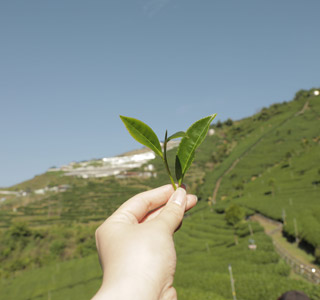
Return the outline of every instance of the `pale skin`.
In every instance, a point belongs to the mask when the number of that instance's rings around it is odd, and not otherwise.
[[[167,185],[136,195],[127,201],[96,230],[96,241],[99,257],[103,272],[103,278],[101,288],[91,300],[177,300],[176,290],[172,287],[176,266],[176,254],[173,239],[174,232],[180,227],[185,211],[195,206],[197,202],[197,197],[186,193],[183,188],[178,188],[175,192],[171,185]]]

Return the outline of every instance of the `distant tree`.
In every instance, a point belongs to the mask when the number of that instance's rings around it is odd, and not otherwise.
[[[267,108],[263,108],[260,113],[258,117],[258,120],[262,121],[267,120],[269,119],[271,115],[270,114],[270,113]]]
[[[306,90],[301,89],[301,90],[298,91],[295,95],[294,100],[300,100],[302,98],[309,96],[309,92]]]
[[[216,122],[216,127],[219,128],[220,128],[224,125],[223,124],[219,119],[217,123]]]
[[[7,238],[7,240],[5,244],[7,244],[7,246],[13,250],[17,248],[23,249],[31,240],[32,238],[32,232],[30,228],[24,223],[14,223],[14,224],[10,226],[6,234]]]
[[[228,126],[232,126],[233,124],[233,120],[230,118],[228,118],[225,122],[226,125]]]
[[[32,235],[32,233],[31,231],[25,223],[15,223],[9,228],[8,232],[11,238],[15,239],[19,239],[24,237],[28,237]]]
[[[245,213],[243,209],[239,206],[235,204],[232,204],[226,209],[225,214],[225,218],[228,224],[235,226],[237,224],[242,220],[244,219],[245,215]]]

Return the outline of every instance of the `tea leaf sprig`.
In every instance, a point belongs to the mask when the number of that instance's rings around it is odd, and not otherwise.
[[[167,145],[170,140],[182,138],[177,151],[175,161],[175,172],[179,187],[181,186],[185,175],[187,171],[190,167],[194,159],[196,149],[198,148],[205,138],[209,129],[210,124],[217,115],[213,114],[197,121],[188,128],[186,132],[180,131],[168,137],[167,129],[166,131],[163,146],[163,152],[159,139],[153,130],[145,123],[137,119],[124,116],[120,116],[120,117],[128,131],[135,140],[152,150],[155,154],[161,158],[164,164],[172,185],[175,189],[177,188],[169,167],[167,159]]]

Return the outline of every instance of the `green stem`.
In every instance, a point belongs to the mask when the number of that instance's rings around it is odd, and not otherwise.
[[[171,181],[171,183],[175,191],[177,189],[176,185],[172,176],[167,162],[166,157],[164,157],[163,161],[165,165],[167,172]]]
[[[163,161],[165,165],[167,172],[171,181],[171,183],[175,191],[177,189],[176,185],[172,176],[168,165],[166,152],[167,148],[167,132],[166,130],[165,137],[164,146]]]

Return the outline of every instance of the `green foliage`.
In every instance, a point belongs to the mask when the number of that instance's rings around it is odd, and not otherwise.
[[[275,179],[274,178],[270,178],[268,182],[268,185],[272,187],[275,185]]]
[[[253,251],[248,249],[248,235],[239,238],[238,246],[234,246],[234,229],[227,225],[224,216],[211,211],[204,202],[200,202],[191,214],[185,219],[181,228],[174,236],[178,260],[174,285],[177,290],[179,300],[205,299],[210,300],[227,300],[232,298],[228,265],[232,265],[237,294],[237,298],[249,300],[266,300],[275,299],[285,291],[295,289],[302,290],[313,300],[317,300],[320,288],[302,281],[289,279],[290,267],[280,260],[273,247],[272,242],[263,232],[259,230],[259,224],[251,223],[254,233],[254,239],[257,245],[257,250]],[[90,299],[98,289],[101,283],[102,273],[96,253],[86,257],[67,261],[48,263],[39,268],[26,270],[11,278],[3,279],[0,283],[0,300],[12,300],[35,299],[43,300],[52,299],[74,299],[81,300]],[[77,239],[77,243],[84,240],[85,236],[80,234]],[[76,225],[74,231],[82,231]],[[80,228],[85,231],[85,226]]]
[[[296,92],[294,99],[294,100],[298,101],[305,98],[309,96],[309,91],[301,89],[302,90],[298,90],[300,91]]]
[[[27,190],[31,190],[31,191],[42,188],[46,186],[51,183],[53,185],[51,186],[56,186],[60,184],[71,184],[74,180],[74,178],[70,177],[66,178],[63,171],[57,171],[53,172],[48,172],[40,175],[36,175],[33,179],[28,180],[13,186],[8,189],[11,190],[18,191],[22,190],[26,191]]]
[[[167,130],[166,132],[165,143],[168,144],[166,143],[174,139],[186,137],[186,133],[182,131],[177,132],[174,134],[167,138]]]
[[[230,126],[234,125],[233,124],[233,120],[230,118],[229,118],[225,121],[225,125]]]
[[[237,223],[236,224],[235,229],[235,233],[237,236],[244,237],[250,235],[250,233],[249,224],[243,220]]]
[[[148,125],[137,119],[123,116],[119,116],[125,125],[127,129],[133,138],[140,143],[154,151],[156,155],[163,157],[161,146],[159,140],[157,136],[154,132]]]
[[[312,245],[319,263],[320,227],[319,192],[320,168],[316,162],[320,161],[319,130],[320,102],[306,93],[296,101],[275,105],[263,111],[265,115],[258,120],[260,113],[252,117],[234,122],[233,126],[220,126],[215,135],[207,137],[197,150],[197,157],[185,178],[191,192],[199,195],[200,202],[184,219],[182,228],[174,235],[178,259],[177,271],[174,283],[180,300],[209,299],[232,299],[230,281],[227,268],[232,263],[238,299],[261,300],[277,299],[283,292],[294,289],[302,290],[313,300],[320,299],[320,287],[289,278],[290,269],[274,251],[273,244],[257,223],[250,222],[253,232],[252,237],[247,222],[241,220],[234,227],[227,224],[224,213],[233,203],[241,208],[247,216],[257,211],[274,219],[281,220],[283,208],[286,212],[285,234],[294,236],[294,218],[296,218],[300,239]],[[35,198],[27,197],[16,201],[17,212],[13,211],[14,206],[0,206],[0,278],[0,300],[45,299],[89,299],[99,288],[102,276],[96,253],[94,237],[95,228],[123,202],[137,193],[167,183],[167,175],[161,157],[152,161],[157,177],[149,179],[129,178],[119,180],[113,177],[87,180],[63,176],[62,172],[47,173],[12,188],[18,190],[28,188],[32,190],[50,185],[69,184],[73,187],[67,192]],[[214,187],[222,177],[215,205],[208,207],[206,199],[212,198]],[[55,241],[59,241],[66,246],[55,256],[51,251]],[[174,149],[167,152],[168,162],[174,163],[176,154]],[[248,249],[249,239],[254,239],[257,248],[254,252]],[[299,114],[308,99],[310,108]],[[274,193],[273,197],[264,194],[272,189]],[[238,235],[238,245],[235,245],[234,234]],[[272,186],[267,185],[272,178],[276,184]],[[17,225],[16,220],[25,225]]]
[[[216,124],[217,129],[218,128],[220,128],[224,125],[223,124],[219,119]]]
[[[66,243],[62,240],[54,240],[50,246],[50,252],[55,256],[61,256],[66,246]]]
[[[270,119],[271,115],[269,111],[267,110],[269,109],[263,108],[259,115],[258,114],[257,120],[261,121],[265,121],[269,119]]]
[[[164,152],[163,154],[158,137],[150,127],[141,121],[136,119],[122,116],[119,116],[134,139],[152,150],[162,159],[174,189],[176,189],[175,183],[171,174],[167,159],[167,142],[173,139],[182,137],[176,156],[175,165],[175,173],[180,187],[187,171],[190,167],[194,159],[195,151],[203,141],[207,134],[210,124],[217,114],[215,114],[199,120],[190,126],[186,133],[180,131],[172,135],[168,139],[166,130],[164,144]]]
[[[310,245],[315,249],[320,243],[320,227],[319,192],[319,166],[316,162],[320,161],[319,140],[319,129],[320,103],[317,98],[309,97],[310,91],[304,91],[297,94],[297,100],[264,109],[259,113],[251,118],[242,120],[236,123],[244,130],[236,135],[226,128],[221,129],[221,139],[212,143],[206,143],[212,152],[206,158],[212,161],[212,153],[214,153],[214,169],[208,169],[205,175],[204,185],[199,189],[201,198],[207,199],[212,195],[213,187],[218,181],[222,177],[216,201],[227,199],[239,205],[250,208],[276,220],[282,220],[282,210],[286,211],[287,225],[284,230],[286,234],[294,236],[294,226],[293,219],[296,218],[299,231],[299,238]],[[220,162],[217,154],[219,146],[223,145],[228,151]],[[255,123],[262,111],[268,117]],[[308,110],[303,108],[308,100]]]
[[[292,157],[292,153],[289,151],[288,151],[285,156],[287,159],[291,158]]]
[[[282,276],[287,277],[290,275],[291,269],[289,265],[284,262],[286,261],[280,260],[276,266],[275,271],[278,274]]]
[[[226,209],[225,214],[225,218],[228,223],[229,224],[234,226],[244,219],[245,215],[245,213],[243,209],[237,205],[236,204],[232,204]]]
[[[236,190],[243,190],[244,188],[244,186],[242,182],[237,182],[239,183],[234,183],[233,186],[235,189]]]
[[[21,240],[21,238],[26,238],[31,236],[31,231],[25,223],[15,223],[9,228],[8,233],[9,237],[14,240]]]
[[[182,138],[181,142],[180,142],[176,157],[176,164],[175,162],[176,170],[176,176],[180,186],[181,185],[185,175],[187,171],[190,167],[194,159],[196,150],[201,144],[205,138],[209,129],[209,127],[212,121],[216,116],[215,114],[199,120],[193,124],[189,128],[186,132],[186,136]]]
[[[0,235],[0,262],[2,269],[1,277],[6,277],[14,272],[37,267],[41,267],[49,262],[62,261],[68,259],[87,256],[97,252],[94,237],[94,231],[98,225],[69,225],[67,229],[65,226],[55,226],[39,229],[30,228],[23,224],[19,223],[13,225],[6,231]]]
[[[91,254],[96,252],[96,247],[95,242],[90,239],[86,239],[86,240],[81,243],[80,243],[77,245],[75,255],[76,253],[76,257],[85,257]]]
[[[230,206],[230,203],[226,201],[220,201],[214,205],[214,209],[216,213],[217,212],[219,214],[225,213],[226,209]]]

